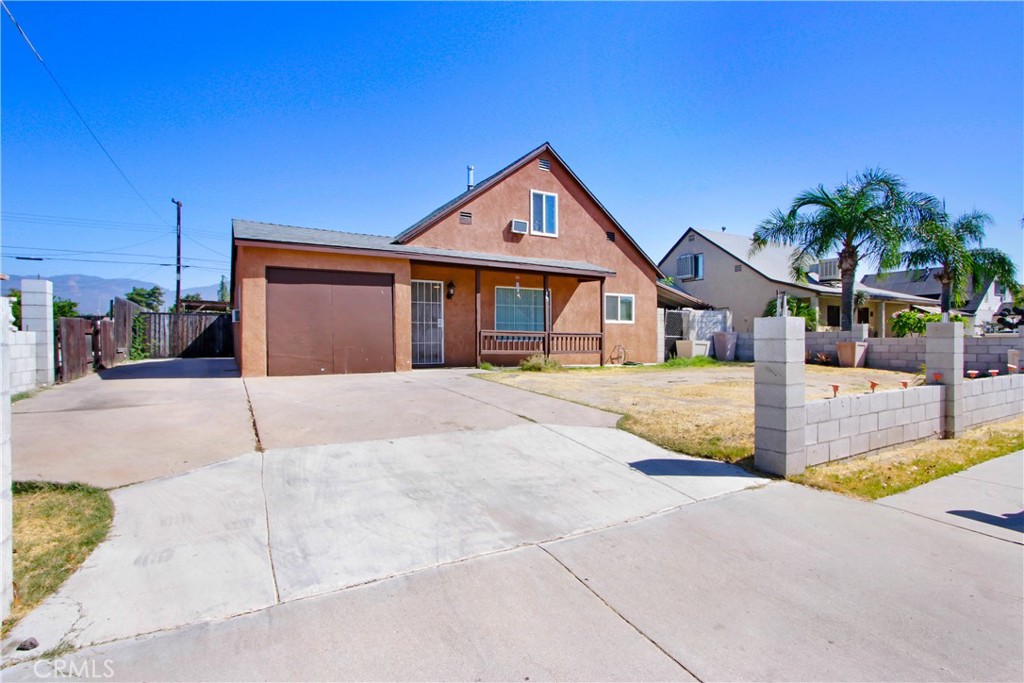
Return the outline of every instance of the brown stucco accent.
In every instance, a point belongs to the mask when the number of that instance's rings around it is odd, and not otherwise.
[[[268,267],[303,268],[322,270],[388,273],[394,275],[395,347],[395,370],[407,370],[411,368],[410,288],[410,267],[408,261],[322,252],[290,250],[286,248],[273,249],[238,245],[235,268],[238,291],[237,305],[241,314],[241,320],[236,326],[236,334],[241,340],[236,358],[243,376],[263,376],[267,374],[266,298],[266,271]]]

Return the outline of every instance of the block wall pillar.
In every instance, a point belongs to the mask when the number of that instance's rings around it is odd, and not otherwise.
[[[925,348],[926,383],[945,386],[943,434],[945,438],[954,438],[965,429],[964,412],[964,328],[961,323],[951,322],[949,323],[928,323],[926,327]]]
[[[754,322],[755,396],[755,466],[762,471],[781,476],[802,473],[807,467],[805,440],[806,412],[805,407],[805,322],[802,317],[781,317],[757,318]]]
[[[52,282],[47,280],[23,279],[21,283],[22,301],[22,331],[37,331],[36,360],[36,385],[52,385],[55,380],[53,299]]]
[[[0,621],[8,616],[13,600],[13,531],[12,513],[13,509],[11,444],[10,371],[9,345],[11,338],[10,319],[5,316],[0,323]],[[5,306],[4,311],[9,313],[9,308]]]

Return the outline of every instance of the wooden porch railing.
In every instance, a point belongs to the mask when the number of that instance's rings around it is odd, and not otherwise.
[[[482,354],[514,354],[519,355],[541,353],[546,355],[555,354],[602,354],[602,333],[578,333],[480,330],[480,349]]]

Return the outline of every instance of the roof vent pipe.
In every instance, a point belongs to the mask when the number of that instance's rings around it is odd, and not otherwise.
[[[467,192],[473,189],[475,185],[474,178],[474,166],[468,164],[467,169]]]

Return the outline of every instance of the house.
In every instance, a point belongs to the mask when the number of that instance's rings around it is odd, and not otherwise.
[[[973,279],[969,280],[967,289],[971,294],[969,300],[963,305],[956,309],[968,319],[974,331],[979,334],[985,332],[986,324],[990,324],[999,312],[1005,308],[1012,300],[1012,293],[1001,283],[992,278],[988,278],[975,288]],[[861,281],[864,285],[880,287],[910,295],[931,299],[937,311],[941,294],[941,284],[935,277],[941,268],[927,268],[865,275]]]
[[[731,311],[734,329],[739,332],[753,332],[753,319],[763,315],[766,304],[783,291],[790,297],[806,301],[818,312],[818,330],[839,329],[841,289],[837,260],[829,259],[815,265],[806,282],[796,282],[789,269],[794,248],[769,245],[754,255],[750,255],[751,237],[728,233],[688,228],[661,260],[659,266],[666,275],[671,277],[676,288],[716,308],[727,308]],[[934,300],[859,283],[855,322],[868,324],[871,336],[891,336],[891,314],[912,307],[930,310],[935,304]]]
[[[566,364],[603,363],[613,357],[650,363],[657,360],[657,281],[662,275],[654,264],[547,142],[478,184],[469,181],[467,190],[394,237],[233,220],[232,301],[236,310],[236,356],[243,376],[402,371],[415,367],[474,366],[481,362],[510,363],[534,353],[556,354]]]

